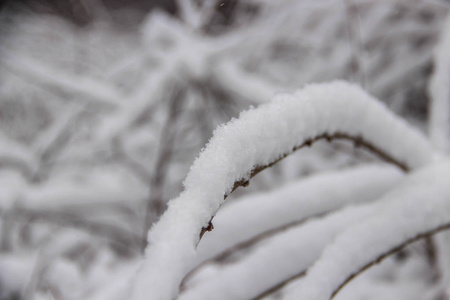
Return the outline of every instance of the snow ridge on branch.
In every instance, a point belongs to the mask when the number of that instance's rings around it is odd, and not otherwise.
[[[214,220],[215,229],[213,233],[204,236],[197,250],[197,262],[205,262],[195,269],[184,279],[184,291],[180,294],[179,299],[253,299],[279,284],[289,280],[305,270],[316,260],[327,243],[341,230],[356,219],[361,220],[368,208],[360,208],[351,214],[338,209],[350,205],[359,205],[373,201],[395,186],[403,177],[399,170],[391,166],[368,165],[321,174],[295,182],[269,193],[263,193],[240,199],[220,209]],[[238,251],[237,247],[250,242],[254,244],[264,237],[264,246],[246,255],[236,263],[226,264],[214,263],[210,258],[214,256],[222,258],[225,253]]]

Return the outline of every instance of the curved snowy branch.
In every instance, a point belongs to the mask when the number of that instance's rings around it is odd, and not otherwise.
[[[179,300],[204,300],[213,298],[218,300],[237,299],[252,299],[267,290],[268,287],[272,287],[297,274],[306,270],[319,256],[330,240],[334,238],[340,231],[361,221],[369,216],[373,210],[372,205],[367,206],[353,207],[339,211],[322,218],[312,220],[301,226],[295,227],[275,236],[269,240],[264,242],[264,246],[255,248],[252,252],[236,263],[214,266],[210,266],[192,280],[188,286],[186,292],[180,294]]]
[[[394,159],[403,163],[413,169],[429,164],[433,159],[433,150],[425,138],[394,115],[382,104],[355,85],[343,82],[335,82],[327,84],[310,85],[294,94],[280,94],[271,102],[254,109],[241,113],[240,117],[217,129],[209,143],[194,163],[185,181],[185,191],[177,198],[170,201],[168,209],[158,222],[149,232],[148,239],[150,245],[146,251],[146,257],[134,283],[132,295],[132,299],[170,299],[176,296],[179,284],[194,260],[196,246],[203,228],[207,228],[211,218],[223,202],[225,195],[231,192],[236,181],[247,181],[256,167],[269,165],[291,152],[299,145],[306,143],[319,136],[331,136],[338,133],[354,137],[359,137],[380,149]]]
[[[446,176],[450,167],[450,162],[438,163],[419,171],[412,175],[399,187],[395,189],[378,202],[383,204],[378,211],[364,221],[345,230],[337,236],[334,242],[326,248],[321,257],[308,271],[308,276],[289,292],[286,299],[330,299],[349,281],[374,264],[408,244],[416,240],[430,235],[449,227],[450,213],[450,190]]]
[[[179,296],[179,300],[198,299],[253,299],[265,293],[268,289],[273,288],[305,271],[319,256],[325,246],[341,231],[368,216],[377,208],[377,204],[369,204],[342,210],[328,214],[324,217],[307,219],[299,226],[293,226],[265,239],[262,247],[257,247],[237,261],[226,265],[218,264],[207,264],[200,269],[185,283],[186,290]],[[231,228],[238,239],[253,231],[260,225],[263,229],[278,223],[283,222],[283,218],[294,219],[316,212],[322,212],[330,207],[366,203],[379,197],[388,187],[390,178],[394,185],[399,174],[391,169],[377,168],[373,166],[369,168],[359,168],[342,173],[344,178],[339,178],[337,173],[306,180],[305,184],[298,184],[284,191],[267,195],[267,200],[260,196],[246,204],[234,203],[220,211],[215,222],[218,232],[207,236],[199,246],[199,255],[208,255],[207,249],[215,243],[208,243],[208,238],[222,245],[222,239],[232,242],[236,238],[222,234]],[[272,215],[264,212],[272,208]],[[373,175],[372,187],[369,174]],[[213,253],[218,249],[211,247]],[[363,193],[366,186],[367,194]],[[255,221],[250,223],[247,218]],[[261,200],[257,205],[257,200]]]
[[[339,132],[333,134],[325,133],[307,140],[303,144],[294,147],[290,153],[283,154],[282,156],[270,163],[266,165],[256,166],[251,172],[248,178],[244,178],[235,182],[229,194],[225,194],[227,196],[236,189],[241,186],[245,186],[250,183],[248,181],[262,171],[274,165],[282,160],[292,153],[302,148],[311,146],[315,142],[324,139],[330,142],[334,140],[347,140],[353,142],[355,145],[355,147],[362,147],[366,149],[383,160],[397,166],[402,170],[406,172],[410,170],[410,167],[405,163],[394,158],[386,152],[374,145],[369,142],[360,136],[354,136]]]

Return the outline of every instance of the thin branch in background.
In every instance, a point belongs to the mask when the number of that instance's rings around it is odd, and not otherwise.
[[[0,252],[7,252],[12,250],[12,244],[11,235],[13,231],[13,223],[15,222],[14,217],[15,206],[12,207],[12,208],[7,211],[2,209],[1,211],[0,209],[0,218],[2,219],[1,224],[0,248]]]
[[[138,253],[140,239],[140,235],[124,229],[116,225],[109,224],[91,220],[81,217],[76,214],[56,211],[40,211],[22,208],[18,208],[10,214],[15,222],[22,220],[29,222],[29,220],[51,223],[64,227],[70,227],[80,229],[90,234],[103,238],[119,252],[126,255],[130,253]]]
[[[200,96],[198,97],[202,103],[201,109],[197,110],[196,112],[198,116],[200,131],[205,142],[210,138],[214,128],[217,124],[213,124],[215,115],[218,114],[219,118],[226,120],[230,119],[233,115],[232,107],[233,103],[232,97],[227,92],[223,90],[214,82],[209,80],[205,82],[193,82],[193,86]]]
[[[144,223],[144,228],[143,247],[147,246],[146,236],[149,229],[165,209],[164,194],[164,190],[168,169],[172,159],[174,148],[175,139],[177,134],[178,121],[185,92],[184,88],[177,87],[172,96],[168,115],[162,131],[160,137],[159,149],[155,167],[152,178],[150,182],[150,195],[146,207]]]
[[[38,166],[31,180],[34,183],[41,182],[48,174],[51,170],[55,160],[57,157],[67,146],[71,139],[74,126],[79,122],[85,111],[84,107],[78,107],[73,111],[69,112],[69,116],[65,116],[61,117],[62,124],[55,124],[54,127],[50,128],[49,140],[37,143],[36,149],[37,155]],[[43,140],[48,139],[47,134],[44,134]],[[57,132],[51,132],[55,130]],[[42,147],[42,149],[38,148]]]
[[[212,126],[210,117],[212,116],[208,113],[205,113],[205,109],[207,111],[206,107],[209,105],[207,96],[205,91],[202,91],[202,95],[203,96],[199,97],[203,103],[203,105],[202,109],[197,109],[195,112],[196,117],[198,121],[198,126],[200,130],[199,130],[203,141],[204,141],[205,144],[211,136],[212,129],[211,128]]]
[[[34,173],[35,165],[35,159],[34,154],[29,148],[22,144],[9,138],[2,134],[0,134],[0,167],[4,169],[12,169],[19,172],[25,178],[30,179]]]
[[[120,109],[115,111],[104,119],[94,134],[97,140],[102,143],[111,141],[117,136],[133,127],[141,125],[151,119],[155,112],[156,107],[161,104],[157,100],[164,96],[164,88],[169,82],[175,78],[174,71],[173,62],[169,62],[159,68],[158,72],[148,72],[134,90],[128,97],[131,102],[127,105],[123,105]]]
[[[147,168],[129,154],[127,152],[124,148],[123,142],[120,136],[115,136],[112,141],[112,150],[114,154],[114,158],[123,163],[138,179],[147,184],[152,178],[151,173]]]
[[[352,54],[350,64],[351,71],[355,77],[354,79],[361,84],[362,87],[366,88],[366,78],[364,66],[364,48],[361,36],[360,29],[361,28],[357,4],[353,3],[353,0],[343,0],[346,8],[347,20],[347,29],[351,47]]]
[[[31,179],[33,175],[34,172],[30,165],[29,165],[25,162],[22,160],[15,158],[17,157],[13,157],[3,156],[5,157],[0,157],[0,168],[3,169],[10,169],[17,170],[24,178],[28,178]]]
[[[38,287],[38,286],[44,275],[47,267],[50,263],[50,262],[53,257],[50,258],[48,255],[44,255],[42,249],[39,251],[29,278],[22,292],[21,299],[33,299],[33,296]]]
[[[434,146],[444,152],[448,152],[450,149],[450,61],[449,57],[450,43],[450,14],[444,24],[444,28],[438,46],[436,47],[433,59],[434,69],[429,81],[428,92],[431,98],[428,122],[430,139]]]
[[[59,98],[65,101],[67,94],[73,95],[76,100],[82,102],[109,108],[115,108],[119,107],[123,96],[120,90],[115,87],[107,83],[85,75],[81,76],[67,73],[60,69],[56,69],[28,57],[21,57],[18,59],[2,55],[0,62],[0,66],[4,69],[34,84],[44,86],[49,91],[59,96],[64,95]]]
[[[34,295],[37,289],[39,289],[45,276],[48,269],[52,264],[56,256],[60,255],[68,250],[68,246],[59,247],[56,250],[49,247],[54,240],[55,235],[50,235],[47,239],[46,243],[42,246],[40,248],[34,261],[34,265],[31,273],[22,291],[21,299],[34,299]],[[55,286],[50,292],[52,296],[60,296],[55,299],[62,299],[61,291]],[[88,246],[87,248],[81,249],[81,253],[78,254],[83,256],[83,252],[87,252],[90,250]]]

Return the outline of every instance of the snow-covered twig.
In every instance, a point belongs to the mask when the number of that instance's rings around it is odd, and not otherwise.
[[[312,219],[298,227],[294,227],[271,238],[236,262],[224,265],[210,266],[195,278],[187,287],[186,291],[179,296],[179,300],[204,300],[214,298],[218,300],[237,299],[253,299],[266,292],[268,288],[274,287],[304,272],[314,261],[318,259],[323,249],[340,231],[361,221],[370,215],[376,205],[355,206],[330,214],[323,218]],[[264,270],[271,270],[265,273]]]
[[[445,174],[449,171],[450,163],[447,161],[434,164],[417,171],[406,179],[401,185],[390,192],[377,203],[384,202],[383,206],[366,220],[345,230],[337,236],[333,243],[325,249],[321,257],[308,271],[308,276],[300,282],[298,286],[289,292],[286,299],[331,299],[348,282],[365,270],[389,255],[401,249],[412,242],[449,228],[450,210],[448,199],[450,195],[450,191]]]
[[[275,230],[279,233],[288,227],[294,226],[299,222],[303,222],[309,217],[321,215],[340,208],[351,203],[362,202],[377,198],[385,191],[396,184],[402,177],[400,172],[394,168],[371,165],[332,172],[321,173],[315,176],[297,181],[273,191],[249,196],[234,202],[220,210],[214,220],[216,227],[214,234],[206,235],[198,246],[196,264],[207,262],[218,257],[222,257],[250,242],[252,244],[264,237],[271,236],[270,232]]]
[[[267,194],[254,196],[230,204],[219,211],[215,221],[216,228],[214,233],[204,237],[198,248],[198,260],[212,256],[227,245],[237,247],[236,243],[260,232],[265,235],[268,230],[282,226],[283,230],[277,230],[276,234],[266,235],[260,250],[255,249],[237,262],[226,265],[219,264],[215,269],[213,264],[204,264],[190,276],[194,283],[186,282],[186,291],[192,299],[209,299],[213,291],[224,299],[233,298],[249,299],[265,293],[270,289],[291,280],[291,276],[296,277],[299,270],[304,271],[314,260],[314,256],[319,254],[321,248],[313,246],[327,241],[325,237],[347,223],[336,224],[344,218],[364,215],[360,212],[351,214],[344,213],[338,218],[339,213],[331,213],[322,219],[317,216],[348,205],[366,203],[379,197],[388,189],[396,184],[401,177],[399,172],[393,168],[385,168],[377,166],[367,166],[344,171],[318,175]],[[264,277],[257,265],[272,270]],[[322,236],[316,244],[309,235]],[[279,262],[283,260],[289,261],[289,267]],[[218,271],[211,277],[211,269]],[[232,297],[227,291],[234,293],[236,297]],[[288,222],[298,220],[295,225]],[[291,225],[283,228],[282,223]],[[312,215],[318,220],[313,221]]]

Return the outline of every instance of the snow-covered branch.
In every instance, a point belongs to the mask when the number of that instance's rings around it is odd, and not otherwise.
[[[394,189],[376,203],[383,203],[379,210],[366,220],[352,226],[338,235],[333,243],[325,249],[321,257],[308,271],[308,276],[299,283],[298,287],[290,291],[285,299],[331,299],[347,282],[372,265],[378,262],[388,255],[400,249],[411,242],[442,230],[449,228],[450,212],[449,200],[450,192],[445,174],[450,166],[448,162],[439,162],[431,166],[418,171],[403,182],[399,187]]]
[[[194,260],[195,248],[203,229],[207,228],[211,218],[216,212],[224,200],[224,196],[231,192],[236,181],[248,180],[254,167],[269,165],[289,153],[298,145],[311,141],[314,137],[342,133],[352,136],[362,136],[364,140],[377,146],[398,161],[403,161],[413,169],[429,164],[433,159],[433,151],[425,138],[391,113],[381,104],[358,87],[344,82],[334,82],[329,84],[311,85],[294,94],[279,94],[272,102],[241,114],[239,118],[216,130],[213,137],[193,165],[185,181],[185,191],[177,198],[170,201],[166,212],[150,231],[148,236],[149,246],[146,252],[146,258],[134,284],[132,298],[137,299],[155,298],[160,299],[171,299],[177,294],[178,286]]]
[[[392,168],[371,166],[357,168],[345,171],[319,175],[290,185],[273,192],[242,199],[221,209],[214,220],[216,229],[213,233],[204,237],[198,247],[198,261],[211,257],[226,247],[236,247],[238,242],[261,233],[265,234],[268,230],[282,226],[283,230],[264,236],[264,243],[238,261],[227,265],[205,264],[191,274],[185,284],[186,292],[181,294],[180,299],[209,299],[218,295],[224,299],[251,299],[284,281],[296,276],[299,271],[303,272],[318,256],[328,239],[354,219],[363,217],[366,209],[357,209],[353,212],[333,213],[326,217],[314,220],[307,217],[319,216],[347,205],[367,203],[383,194],[391,184],[395,185],[401,177],[399,172]],[[266,274],[262,269],[271,269]],[[261,238],[253,243],[261,242]],[[283,227],[286,223],[291,226]]]
[[[74,12],[89,13],[90,22],[80,27],[54,14],[22,14],[20,5],[5,6],[0,13],[0,299],[21,298],[46,299],[171,300],[177,297],[181,285],[180,299],[243,299],[278,298],[305,292],[295,289],[300,280],[322,287],[330,296],[357,274],[358,278],[337,297],[352,300],[367,298],[436,300],[438,296],[423,296],[428,292],[444,294],[450,275],[449,242],[435,243],[436,248],[428,253],[424,242],[411,245],[361,276],[361,271],[414,240],[446,228],[448,208],[441,198],[448,193],[443,180],[449,171],[429,166],[448,155],[449,92],[448,21],[434,56],[436,67],[432,70],[433,49],[448,8],[441,0],[320,1],[270,0],[173,0],[169,1],[139,1],[152,9],[133,14],[132,10],[110,9],[109,3],[69,3]],[[420,133],[425,123],[428,112],[431,141]],[[433,102],[427,111],[426,83],[433,73],[429,88]],[[208,140],[184,182],[184,192],[181,183],[193,159]],[[337,81],[327,84],[312,84],[337,80],[359,81],[366,91],[353,84]],[[233,193],[240,199],[227,199],[233,191],[252,182],[250,187]],[[338,257],[336,272],[328,272],[334,257]],[[212,129],[234,117],[238,118],[218,127],[211,139]],[[414,129],[397,115],[413,122],[419,130]],[[139,250],[148,243],[144,260]],[[379,225],[386,216],[389,228]],[[249,105],[260,105],[239,115]],[[366,252],[372,241],[378,247]],[[122,1],[126,5],[139,5],[133,1]],[[403,216],[401,211],[421,216]],[[369,160],[371,165],[355,166]]]

